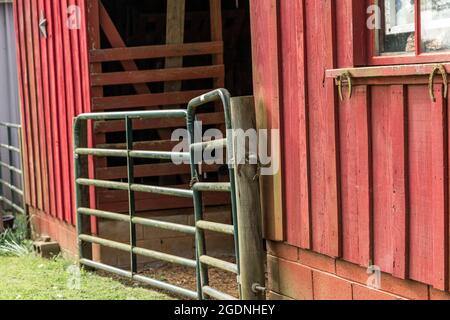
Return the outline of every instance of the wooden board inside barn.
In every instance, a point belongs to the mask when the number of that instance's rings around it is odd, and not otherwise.
[[[252,94],[250,33],[248,17],[248,3],[243,2],[237,8],[235,3],[221,5],[221,0],[171,1],[106,1],[90,0],[88,4],[88,18],[90,73],[92,100],[92,111],[97,112],[185,108],[192,98],[219,87],[226,87],[235,95]],[[171,151],[179,142],[171,139],[174,129],[185,128],[185,123],[176,118],[159,120],[135,121],[135,150]],[[170,162],[144,160],[135,163],[136,182],[153,185],[189,188],[190,180],[190,165],[176,165]],[[191,199],[174,199],[168,196],[136,194],[136,208],[138,212],[160,215],[174,213],[179,214],[179,209],[192,207]],[[94,127],[94,145],[99,148],[117,149],[125,146],[125,123],[118,121],[97,122]],[[127,181],[126,163],[118,159],[103,158],[95,161],[95,177],[102,180]],[[128,209],[128,198],[125,191],[98,190],[96,194],[96,205],[98,209],[126,213]],[[222,105],[211,105],[200,117],[204,130],[212,128],[222,128],[224,120]],[[206,181],[227,181],[227,169],[219,164],[202,167]],[[229,195],[206,195],[204,201],[206,206],[229,205]]]

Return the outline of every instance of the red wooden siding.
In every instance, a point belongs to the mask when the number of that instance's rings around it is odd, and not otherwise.
[[[251,1],[250,4],[252,37],[257,40],[252,43],[253,68],[254,88],[257,121],[259,129],[281,129],[280,124],[280,120],[281,116],[280,111],[279,56],[278,31],[276,27],[278,24],[278,7],[279,1],[275,0],[267,0],[263,1]],[[261,179],[261,194],[265,201],[262,211],[266,221],[264,228],[266,238],[273,240],[285,240],[284,225],[282,217],[283,213],[281,171],[273,176],[263,176]],[[279,146],[281,141],[269,141],[269,144]]]
[[[50,215],[70,224],[75,223],[74,212],[72,141],[72,122],[75,115],[90,110],[90,98],[89,89],[85,15],[85,4],[83,0],[58,1],[44,0],[18,0],[14,2],[16,24],[19,65],[22,120],[24,128],[27,204],[38,212]],[[68,5],[78,5],[81,11],[80,29],[68,29]],[[38,26],[42,12],[48,21],[48,39],[41,36]]]
[[[254,59],[255,70],[265,70],[263,81],[255,81],[255,97],[267,100],[279,91],[278,103],[267,105],[268,122],[281,115],[282,140],[284,224],[285,239],[288,244],[342,259],[361,266],[378,265],[383,271],[402,279],[410,279],[429,284],[438,289],[448,289],[449,280],[448,171],[448,103],[442,96],[442,87],[435,85],[436,103],[431,102],[427,86],[428,74],[414,76],[414,67],[394,76],[395,69],[387,69],[377,77],[365,78],[354,71],[354,84],[352,97],[348,100],[346,87],[344,101],[339,101],[335,84],[328,69],[364,66],[367,61],[365,46],[367,40],[364,1],[346,0],[320,0],[278,1],[275,10],[254,0],[260,9],[278,11],[277,19],[259,12],[253,16],[253,46],[270,48],[266,34],[276,34],[270,45],[278,44],[277,55]],[[279,66],[274,68],[274,58]]]

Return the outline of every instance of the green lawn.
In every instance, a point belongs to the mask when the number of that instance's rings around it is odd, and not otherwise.
[[[171,299],[167,295],[139,287],[131,287],[124,285],[116,280],[99,276],[95,274],[83,270],[79,271],[73,263],[63,259],[46,260],[33,256],[22,257],[18,258],[14,257],[0,257],[0,300],[79,300],[162,300]]]

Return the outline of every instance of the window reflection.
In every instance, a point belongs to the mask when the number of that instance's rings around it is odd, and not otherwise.
[[[378,53],[381,55],[386,54],[406,54],[415,52],[415,0],[380,0],[379,3],[382,13],[382,29],[379,31],[376,44]]]
[[[421,46],[423,52],[430,52],[445,51],[450,49],[450,0],[421,0],[421,15],[422,23]]]

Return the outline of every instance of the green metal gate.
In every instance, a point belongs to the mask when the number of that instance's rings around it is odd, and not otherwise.
[[[222,147],[227,148],[228,153],[233,151],[233,138],[227,135],[227,139],[195,143],[194,136],[196,113],[200,107],[213,102],[221,101],[224,108],[226,129],[232,129],[230,109],[230,93],[224,89],[218,89],[194,99],[189,103],[187,110],[167,110],[84,114],[77,117],[74,122],[74,143],[77,222],[80,264],[124,276],[151,286],[193,299],[208,299],[231,300],[236,299],[209,286],[208,267],[218,268],[235,274],[239,279],[239,253],[234,169],[232,164],[228,163],[230,183],[206,183],[200,181],[198,165],[195,161],[195,152],[201,149]],[[190,152],[182,153],[133,150],[133,120],[142,119],[157,119],[159,118],[182,118],[186,119],[190,142]],[[190,226],[137,217],[135,215],[135,192],[152,193],[193,199],[195,215],[195,226]],[[134,159],[156,159],[169,160],[174,158],[190,161],[192,181],[190,190],[135,184],[134,179]],[[164,229],[191,235],[195,235],[196,251],[196,260],[189,259],[137,247],[136,242],[136,225]],[[138,255],[145,256],[162,261],[196,269],[197,281],[197,292],[167,283],[137,274],[136,259]],[[125,120],[127,150],[111,150],[87,148],[87,121]],[[83,177],[87,172],[87,156],[102,157],[119,157],[127,159],[128,183],[96,180]],[[90,187],[128,191],[129,205],[129,214],[125,215],[112,212],[107,212],[89,208],[88,196]],[[233,225],[229,225],[205,221],[203,215],[202,192],[229,192],[231,196],[231,205]],[[130,223],[130,243],[126,244],[100,238],[92,235],[84,223],[86,217],[95,217]],[[95,244],[116,249],[130,253],[130,270],[128,271],[96,262],[85,256],[86,244]],[[234,236],[236,259],[236,264],[231,263],[208,256],[206,249],[205,230]]]
[[[0,122],[0,128],[6,131],[6,143],[0,143],[0,202],[3,206],[3,209],[8,208],[11,212],[13,214],[19,213],[20,214],[26,215],[26,206],[24,194],[23,166],[22,159],[21,136],[21,126],[15,124]],[[8,160],[2,159],[1,149],[7,150],[8,156]],[[9,171],[9,179],[3,178],[3,170]],[[9,189],[11,194],[9,199],[5,194],[3,189]],[[17,146],[14,142],[14,136],[17,141]],[[20,168],[18,163],[16,161],[20,162]]]

